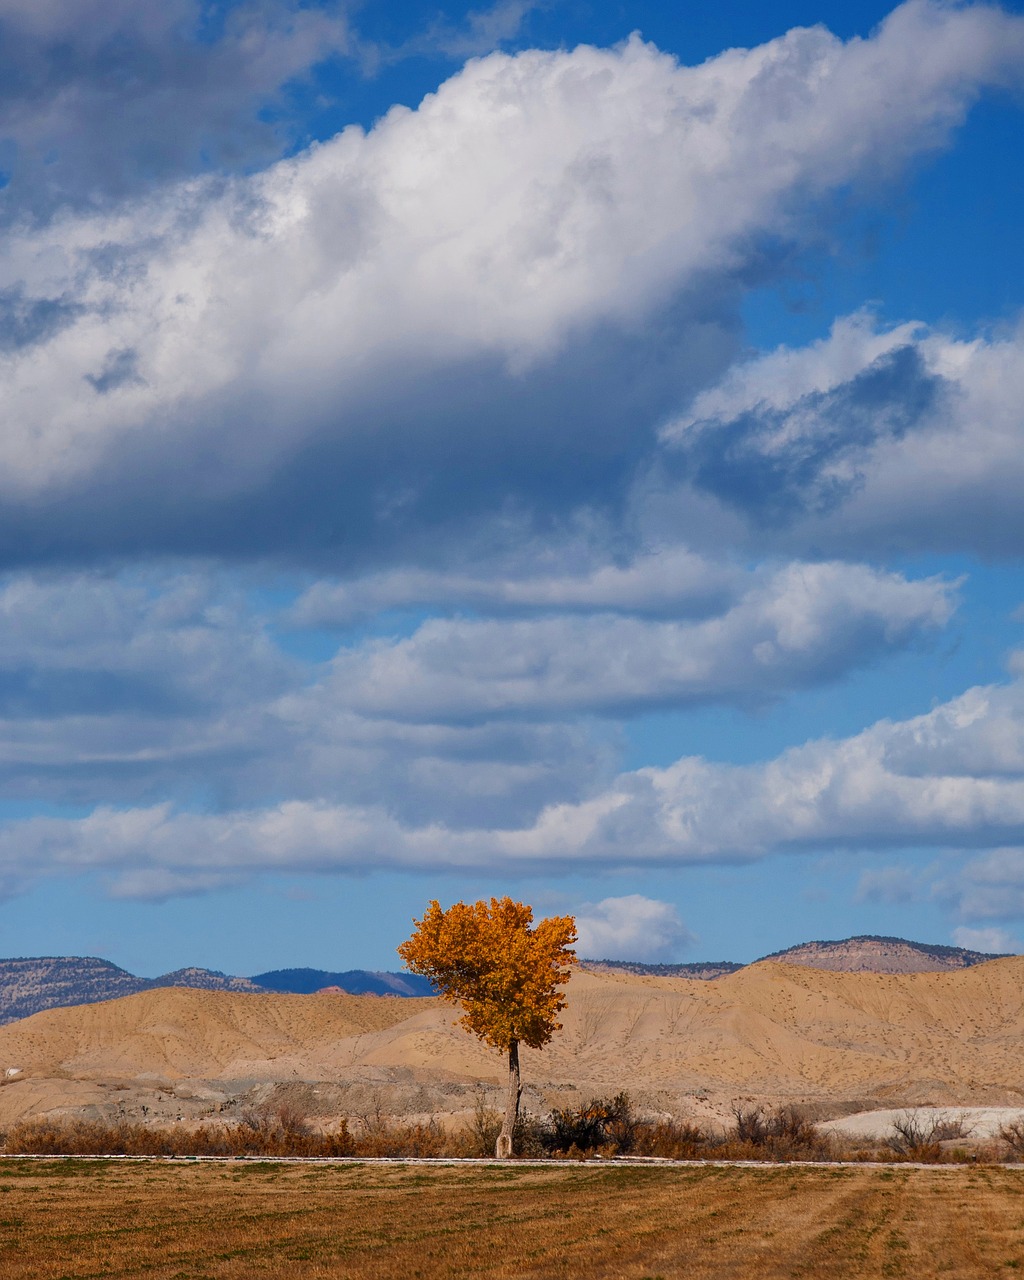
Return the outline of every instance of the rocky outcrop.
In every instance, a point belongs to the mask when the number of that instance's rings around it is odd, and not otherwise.
[[[886,973],[893,974],[958,970],[1003,957],[997,955],[949,946],[918,943],[895,937],[864,935],[836,941],[815,941],[796,946],[762,958],[833,971]]]

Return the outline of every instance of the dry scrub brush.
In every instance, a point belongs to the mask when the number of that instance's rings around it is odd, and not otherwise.
[[[314,1132],[289,1117],[282,1121],[269,1116],[253,1114],[243,1118],[238,1124],[159,1127],[119,1120],[115,1122],[65,1119],[46,1119],[23,1122],[13,1127],[6,1136],[5,1149],[10,1154],[169,1156],[272,1156],[338,1157],[354,1154],[354,1144],[345,1122],[332,1132]]]
[[[934,1162],[941,1161],[945,1153],[941,1144],[968,1139],[973,1131],[964,1112],[957,1116],[947,1117],[923,1114],[918,1111],[908,1110],[897,1116],[893,1122],[893,1132],[886,1140],[885,1146],[896,1156],[916,1161]]]
[[[998,1132],[998,1137],[1008,1147],[1011,1157],[1016,1160],[1024,1159],[1024,1116],[1018,1116],[1017,1118],[1002,1125]]]
[[[891,1137],[880,1143],[855,1143],[820,1130],[794,1107],[735,1106],[731,1128],[721,1133],[682,1119],[639,1115],[626,1093],[571,1108],[557,1109],[542,1117],[520,1114],[515,1133],[515,1150],[527,1159],[563,1159],[639,1157],[691,1160],[793,1161],[872,1160],[942,1163],[1005,1159],[1007,1148],[1019,1158],[1024,1157],[1024,1116],[1003,1128],[999,1142],[974,1144],[971,1151],[953,1144],[971,1135],[964,1116],[935,1121],[910,1110],[897,1117]],[[235,1124],[158,1127],[121,1119],[114,1122],[48,1118],[17,1124],[6,1136],[5,1150],[10,1154],[265,1157],[444,1158],[490,1157],[503,1118],[479,1097],[469,1123],[451,1131],[436,1121],[410,1122],[390,1117],[379,1100],[367,1114],[344,1120],[329,1130],[315,1129],[300,1108],[287,1104],[246,1109]]]

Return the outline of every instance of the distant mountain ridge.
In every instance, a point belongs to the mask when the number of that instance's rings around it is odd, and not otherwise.
[[[339,973],[309,969],[271,971],[252,978],[229,975],[197,967],[187,967],[151,979],[139,977],[100,957],[66,957],[0,958],[0,1026],[48,1009],[95,1003],[159,988],[175,987],[255,993],[270,991],[308,993],[336,985],[351,993],[408,996],[433,995],[429,982],[414,975],[356,970]]]
[[[432,996],[431,983],[417,975],[386,971],[349,970],[337,972],[307,968],[275,970],[240,978],[192,966],[150,979],[139,977],[99,957],[0,958],[0,1026],[47,1009],[95,1003],[159,988],[184,987],[212,990],[306,994],[334,987],[355,995],[369,994],[411,997]],[[836,971],[855,972],[910,973],[960,969],[1004,957],[962,948],[875,935],[862,935],[842,940],[808,942],[772,954],[761,959]],[[640,975],[714,980],[747,967],[730,961],[659,964],[612,960],[583,960],[585,966],[596,971],[616,971]]]
[[[251,981],[263,989],[287,993],[311,994],[329,987],[337,987],[350,994],[396,995],[406,997],[427,997],[435,994],[432,984],[426,979],[414,974],[383,971],[349,970],[338,973],[308,968],[299,968],[271,971],[254,975]]]
[[[985,953],[948,945],[919,943],[902,938],[876,935],[858,935],[848,939],[806,942],[759,958],[755,963],[771,960],[842,972],[914,973],[959,969],[1005,957],[1005,953]],[[580,962],[593,971],[618,971],[641,975],[713,980],[744,968],[743,964],[726,961],[677,964],[657,964],[605,959],[585,959]]]
[[[48,1008],[71,1006],[101,1001],[162,987],[178,986],[236,991],[258,991],[258,987],[249,980],[191,966],[153,979],[140,978],[106,960],[96,957],[36,957],[0,959],[0,1024],[11,1022]]]
[[[953,946],[912,942],[902,938],[876,935],[861,935],[841,940],[808,942],[768,955],[764,959],[835,971],[851,972],[905,973],[946,971],[960,969],[1006,957],[1004,953],[986,953]]]

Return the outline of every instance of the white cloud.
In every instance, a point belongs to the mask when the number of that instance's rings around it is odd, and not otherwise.
[[[933,839],[970,843],[989,818],[942,811],[935,796],[951,773],[990,807],[1004,844],[1016,804],[1012,773],[1024,774],[1018,686],[976,692],[915,722],[882,725],[844,743],[815,743],[766,766],[737,769],[696,760],[615,777],[615,739],[589,722],[568,725],[563,717],[672,701],[767,696],[838,673],[944,622],[951,606],[948,586],[846,565],[795,565],[733,576],[734,597],[720,616],[679,624],[604,612],[487,623],[432,623],[391,646],[371,638],[331,663],[310,666],[285,657],[241,591],[225,594],[214,576],[169,573],[144,583],[136,574],[14,575],[0,582],[0,783],[8,794],[100,806],[89,819],[44,819],[8,825],[0,839],[0,873],[8,886],[37,871],[115,869],[117,894],[196,892],[263,870],[457,866],[527,868],[751,857],[785,846]],[[641,607],[666,593],[664,576],[645,561],[636,577],[588,573],[566,591],[573,605],[606,591]],[[417,661],[396,674],[374,663],[409,644]],[[434,667],[421,656],[426,637],[446,636]],[[222,813],[189,813],[197,795]],[[837,809],[837,787],[861,800]],[[542,579],[532,598],[548,598],[551,581]]]
[[[842,43],[820,28],[797,30],[754,50],[733,50],[691,69],[635,39],[618,49],[495,55],[471,63],[413,111],[396,107],[367,134],[356,128],[246,180],[189,183],[106,216],[60,218],[51,228],[8,237],[0,269],[30,336],[5,360],[0,388],[0,489],[12,546],[55,548],[64,535],[79,552],[124,546],[201,550],[245,547],[251,555],[300,546],[377,547],[428,523],[489,516],[511,499],[565,504],[605,493],[640,454],[670,391],[649,376],[641,403],[626,372],[632,359],[650,370],[652,334],[643,322],[672,304],[680,318],[665,376],[677,398],[713,376],[732,349],[738,276],[766,236],[813,236],[816,198],[891,169],[942,141],[982,86],[1019,78],[1024,59],[1024,20],[987,8],[961,8],[910,0],[869,39]],[[132,492],[130,529],[106,497]]]
[[[682,460],[689,486],[748,520],[758,544],[794,553],[807,546],[862,554],[895,548],[1018,555],[1024,543],[1024,524],[1018,497],[1024,482],[1024,329],[965,341],[915,323],[883,330],[865,313],[837,320],[829,337],[800,350],[781,349],[734,369],[720,386],[700,395],[686,414],[663,432],[668,459]],[[686,513],[685,498],[671,492],[667,509]]]
[[[1021,943],[1006,930],[994,927],[980,928],[958,927],[952,932],[955,945],[970,950],[993,954],[1018,954],[1021,950]]]
[[[582,566],[544,563],[558,556],[558,549],[548,546],[541,552],[530,547],[516,547],[515,564],[498,564],[483,574],[479,563],[463,571],[434,571],[412,568],[392,570],[343,582],[323,579],[308,587],[290,612],[293,624],[306,627],[344,627],[387,609],[460,608],[488,614],[573,613],[602,611],[652,617],[690,617],[716,611],[741,592],[749,575],[726,563],[701,556],[679,546],[640,554],[626,564],[594,563],[594,552],[582,547],[561,549],[566,560],[574,553],[585,559]]]
[[[421,34],[413,37],[393,49],[378,49],[375,56],[381,61],[389,62],[408,57],[440,54],[449,58],[463,60],[489,53],[517,37],[529,15],[542,6],[543,0],[496,0],[489,6],[468,12],[462,25],[450,23],[439,17]]]
[[[684,443],[689,433],[717,420],[726,421],[760,409],[788,411],[809,395],[826,393],[855,378],[874,362],[916,341],[924,332],[923,324],[906,324],[879,331],[870,312],[861,312],[835,320],[828,338],[820,339],[803,348],[782,347],[733,367],[719,385],[699,395],[686,413],[669,424],[661,431],[664,441]],[[813,419],[798,420],[790,426],[789,437],[796,435],[800,425],[812,430]]]
[[[261,802],[269,795],[386,805],[407,823],[443,819],[453,824],[525,821],[556,798],[577,797],[597,781],[615,776],[615,730],[550,722],[456,726],[425,723],[405,725],[367,719],[326,693],[329,665],[292,658],[271,632],[270,620],[243,586],[221,574],[154,569],[116,573],[35,573],[0,577],[0,796],[82,806],[141,803],[158,798],[230,808]]]
[[[539,620],[433,620],[402,642],[367,638],[318,663],[294,658],[243,586],[210,572],[34,573],[0,578],[0,794],[83,805],[171,800],[191,805],[200,794],[214,807],[245,808],[271,795],[305,802],[382,807],[406,826],[434,821],[453,828],[527,825],[546,805],[577,802],[614,780],[620,744],[614,722],[639,708],[698,702],[762,700],[833,678],[926,636],[945,621],[954,603],[950,585],[937,580],[910,581],[853,565],[809,565],[750,571],[693,572],[690,557],[669,553],[663,565],[650,558],[631,567],[514,581],[517,601],[551,602]],[[700,621],[657,621],[660,609],[696,610],[693,583],[704,596]],[[387,576],[377,596],[372,580],[360,585],[371,600],[403,588],[396,574]],[[673,574],[679,569],[681,597],[672,602]],[[604,612],[611,602],[640,614]],[[502,609],[513,593],[497,583]],[[573,613],[554,612],[559,597]]]
[[[679,952],[693,943],[694,939],[683,923],[674,905],[636,894],[609,898],[596,903],[585,903],[575,915],[579,940],[576,950],[581,957],[655,962],[675,960]]]
[[[202,886],[202,876],[246,876],[262,872],[486,868],[504,873],[562,873],[570,867],[749,861],[780,852],[934,847],[994,850],[969,862],[960,880],[944,891],[966,919],[1024,916],[1024,685],[975,689],[927,714],[904,722],[882,721],[848,740],[811,742],[757,766],[720,765],[696,758],[625,774],[581,801],[550,804],[534,819],[521,826],[452,826],[439,817],[419,824],[401,820],[382,805],[296,800],[213,815],[173,811],[169,805],[133,810],[99,809],[84,819],[35,818],[9,824],[0,831],[0,877],[8,886],[36,873],[105,870],[129,877],[114,890],[136,892],[147,883]]]
[[[832,677],[946,623],[952,610],[949,584],[932,578],[915,582],[862,567],[834,564],[798,564],[754,576],[746,592],[719,616],[696,622],[666,622],[606,615],[521,621],[429,620],[406,640],[372,642],[336,658],[331,682],[333,695],[360,714],[402,720],[464,720],[505,715],[560,716],[581,712],[627,714],[643,708],[715,701],[756,701]]]
[[[940,880],[935,887],[935,896],[957,911],[961,919],[980,925],[985,922],[1024,919],[1024,847],[1018,844],[997,847],[968,859],[959,872]]]
[[[303,684],[307,673],[270,640],[262,620],[249,609],[244,593],[213,573],[158,571],[147,574],[22,574],[0,579],[0,786],[5,796],[81,804],[203,792],[222,801],[231,798],[236,771],[253,767],[254,755],[280,752],[282,733],[268,712],[276,697]]]

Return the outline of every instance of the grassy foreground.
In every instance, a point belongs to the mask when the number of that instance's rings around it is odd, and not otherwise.
[[[55,1160],[0,1162],[0,1278],[152,1277],[158,1280],[259,1277],[351,1277],[355,1278],[526,1277],[770,1280],[779,1277],[827,1280],[852,1277],[972,1278],[1024,1275],[1024,1171],[992,1167],[900,1168],[601,1168],[567,1165],[549,1167],[292,1166],[257,1163],[179,1165]]]

